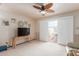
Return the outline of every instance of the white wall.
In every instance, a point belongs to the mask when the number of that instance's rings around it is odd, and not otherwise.
[[[34,23],[33,19],[31,19],[25,16],[14,13],[10,13],[5,11],[0,11],[0,46],[2,44],[6,44],[4,43],[10,40],[14,38],[12,37],[15,37],[17,33],[16,30],[17,32],[18,22],[19,21],[27,21],[27,23],[31,24],[31,39],[35,39],[35,21]],[[4,20],[8,20],[10,24],[9,26],[4,26],[2,22]],[[14,23],[11,22],[11,18],[15,18],[16,20],[16,22]],[[20,40],[20,42],[21,42],[21,41]]]
[[[48,17],[42,19],[38,19],[37,22],[38,26],[37,24],[37,33],[39,33],[39,26],[38,22],[42,20],[46,20],[44,21],[51,20],[58,19],[62,17],[73,16],[73,22],[74,26],[73,24],[74,28],[73,26],[74,30],[73,28],[74,34],[74,42],[79,42],[79,11],[72,11],[74,12],[70,12],[57,15]]]

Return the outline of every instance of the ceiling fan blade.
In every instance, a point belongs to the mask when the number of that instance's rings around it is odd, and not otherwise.
[[[41,6],[35,5],[33,5],[34,8],[39,9],[41,10]]]
[[[55,12],[55,11],[51,9],[47,9],[46,12],[51,13],[51,12]]]
[[[49,3],[45,5],[44,8],[47,9],[51,8],[53,5],[53,3]]]
[[[35,3],[36,5],[43,6],[43,3]]]

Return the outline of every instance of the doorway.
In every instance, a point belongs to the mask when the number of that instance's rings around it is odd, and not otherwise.
[[[47,39],[51,42],[53,42],[57,43],[57,38],[58,34],[57,31],[58,21],[56,20],[52,21],[48,21],[48,29],[49,39]]]
[[[55,42],[59,44],[67,45],[69,42],[73,42],[73,16],[67,16],[69,17],[64,17],[56,19],[50,20],[45,21],[47,20],[41,20],[39,23],[39,28],[40,26],[39,33],[39,37],[41,41],[50,42]]]

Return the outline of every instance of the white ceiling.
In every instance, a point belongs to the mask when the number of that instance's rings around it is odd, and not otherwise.
[[[21,14],[31,18],[36,19],[49,16],[51,15],[55,15],[58,14],[72,11],[77,10],[79,9],[79,3],[54,3],[53,9],[56,11],[53,13],[48,14],[44,16],[41,15],[39,11],[40,10],[38,10],[34,8],[33,9],[33,5],[32,7],[33,3],[2,3],[4,4],[0,4],[1,8],[0,6],[0,10],[3,9],[1,10],[6,10],[12,12]],[[52,8],[51,7],[51,9],[52,9]]]

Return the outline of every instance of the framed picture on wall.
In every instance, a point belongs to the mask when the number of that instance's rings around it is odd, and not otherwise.
[[[31,24],[28,24],[29,29],[31,26]]]
[[[19,21],[18,24],[19,27],[23,27],[24,26],[24,22],[23,21]]]
[[[16,19],[15,18],[11,18],[11,22],[14,23],[16,22]]]
[[[2,21],[3,25],[8,26],[9,26],[9,21],[5,20]]]

